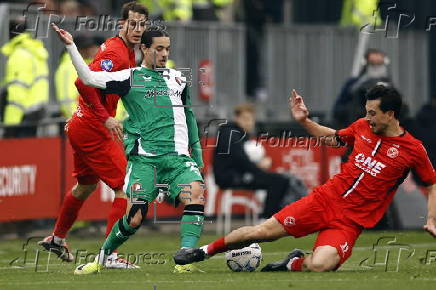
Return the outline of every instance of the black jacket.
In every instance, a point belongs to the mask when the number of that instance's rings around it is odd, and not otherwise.
[[[233,180],[238,179],[245,173],[251,173],[255,174],[262,171],[256,164],[250,161],[244,149],[244,143],[249,140],[249,136],[241,128],[236,125],[232,124],[220,127],[217,136],[217,147],[215,148],[214,155],[213,168],[215,177],[215,181],[219,186],[224,187],[231,186]]]

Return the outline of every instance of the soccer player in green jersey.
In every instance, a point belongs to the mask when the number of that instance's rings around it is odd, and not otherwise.
[[[101,89],[103,93],[120,95],[129,116],[124,123],[124,146],[128,161],[124,190],[131,200],[126,215],[115,224],[103,245],[100,254],[95,262],[76,267],[75,274],[89,274],[99,272],[104,266],[105,257],[110,254],[136,232],[146,217],[148,204],[157,198],[160,186],[164,185],[168,198],[176,206],[182,202],[184,206],[184,212],[181,221],[181,248],[195,248],[202,232],[204,216],[204,183],[198,167],[203,167],[202,154],[196,120],[192,111],[189,89],[180,71],[165,68],[170,49],[170,37],[165,31],[151,27],[142,35],[141,44],[144,59],[141,67],[112,72],[94,72],[89,69],[78,52],[72,37],[68,32],[53,25],[54,29],[65,44],[80,78],[85,84]],[[201,271],[191,265],[176,265],[174,272],[181,273]]]

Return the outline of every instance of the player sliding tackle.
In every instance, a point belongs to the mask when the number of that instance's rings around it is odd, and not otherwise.
[[[53,25],[54,29],[65,44],[80,78],[86,84],[100,89],[106,94],[119,94],[129,116],[124,125],[124,145],[128,160],[124,191],[135,203],[129,205],[128,213],[114,225],[102,248],[98,261],[81,266],[76,269],[75,274],[88,274],[100,271],[103,267],[105,258],[136,232],[146,217],[148,206],[158,195],[156,184],[167,184],[168,198],[176,205],[181,202],[185,205],[181,226],[181,248],[194,248],[202,232],[204,216],[204,193],[203,180],[198,168],[203,166],[202,154],[195,117],[190,107],[190,94],[181,72],[165,68],[170,48],[170,38],[166,32],[152,27],[143,33],[141,40],[141,49],[145,57],[141,67],[113,72],[94,72],[90,70],[81,57],[69,33]],[[176,265],[175,272],[184,273],[198,270],[192,265]],[[192,153],[190,158],[189,147]],[[161,68],[160,73],[156,68]]]
[[[436,237],[436,175],[422,144],[400,126],[398,118],[402,103],[401,96],[395,89],[377,85],[367,93],[366,110],[366,117],[358,120],[345,129],[337,131],[320,125],[309,119],[309,112],[305,105],[302,97],[294,90],[290,99],[290,107],[293,117],[312,135],[317,137],[328,136],[337,138],[322,138],[335,143],[353,146],[353,151],[348,160],[342,167],[340,172],[325,184],[318,187],[308,196],[287,206],[261,225],[242,227],[208,245],[195,249],[180,249],[174,257],[175,263],[181,265],[201,261],[218,253],[247,246],[254,242],[273,241],[289,235],[298,238],[318,231],[318,235],[312,254],[305,256],[301,250],[294,250],[283,260],[266,265],[261,271],[311,271],[320,272],[336,270],[350,257],[355,242],[363,229],[373,227],[382,217],[392,200],[395,192],[411,170],[415,170],[419,176],[428,186],[428,212],[427,221],[424,229]]]

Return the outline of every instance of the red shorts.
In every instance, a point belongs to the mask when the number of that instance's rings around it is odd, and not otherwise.
[[[338,208],[331,202],[323,197],[322,193],[314,192],[309,195],[287,206],[273,216],[283,225],[283,226],[288,233],[296,238],[308,235],[315,232],[319,232],[317,239],[314,245],[313,250],[320,246],[328,245],[336,248],[340,257],[340,261],[338,267],[346,261],[351,255],[353,247],[363,228],[344,216]]]
[[[75,116],[68,122],[66,128],[67,134],[74,153],[74,167],[73,176],[77,178],[79,184],[88,185],[93,184],[97,184],[100,179],[114,190],[122,189],[124,183],[125,171],[127,163],[123,148],[121,143],[113,140],[105,127],[101,123],[85,121]]]

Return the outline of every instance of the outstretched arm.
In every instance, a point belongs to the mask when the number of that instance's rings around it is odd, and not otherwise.
[[[130,76],[130,69],[127,69],[115,72],[97,71],[91,71],[90,69],[83,59],[78,50],[73,40],[72,35],[68,32],[58,27],[54,24],[52,24],[53,29],[56,31],[61,41],[65,43],[67,51],[70,54],[72,62],[83,84],[97,88],[106,89],[109,82],[119,82],[126,81]],[[113,91],[113,87],[110,93],[121,94],[125,91]]]
[[[338,144],[334,137],[337,130],[327,127],[323,126],[309,119],[309,112],[304,102],[303,97],[298,94],[295,89],[292,91],[292,95],[289,99],[289,104],[290,110],[294,119],[303,127],[304,127],[309,134],[316,137],[332,137],[330,138],[326,138],[321,141],[326,144],[333,146]]]

